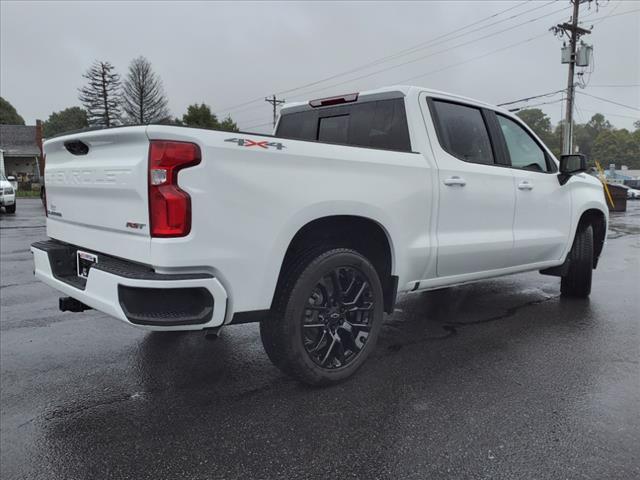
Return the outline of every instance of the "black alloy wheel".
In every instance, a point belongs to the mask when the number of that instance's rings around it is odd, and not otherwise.
[[[319,280],[310,295],[302,318],[303,328],[302,332],[305,349],[312,360],[321,368],[330,369],[342,368],[355,360],[363,349],[371,331],[374,312],[373,292],[369,280],[363,272],[350,266],[342,266],[334,269]]]

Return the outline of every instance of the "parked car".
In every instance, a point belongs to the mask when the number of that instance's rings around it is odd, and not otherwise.
[[[5,174],[0,174],[0,207],[4,207],[5,211],[8,213],[15,213],[16,209],[16,190],[14,186],[8,178],[3,175]]]
[[[627,191],[627,198],[630,199],[640,199],[640,190],[631,188],[630,187]]]
[[[61,310],[97,309],[132,325],[151,330],[217,330],[226,325],[259,321],[262,341],[270,360],[283,371],[309,384],[328,384],[350,377],[373,351],[386,312],[392,314],[398,292],[423,291],[531,270],[561,277],[560,288],[564,296],[583,297],[590,295],[592,274],[604,246],[608,215],[601,182],[587,174],[584,157],[570,154],[559,161],[516,115],[479,101],[416,87],[394,87],[284,106],[274,136],[156,125],[116,128],[68,135],[46,141],[47,231],[50,240],[32,244],[36,276],[66,295],[60,302]]]

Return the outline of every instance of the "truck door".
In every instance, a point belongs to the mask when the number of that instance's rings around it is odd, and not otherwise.
[[[439,200],[437,226],[437,277],[445,277],[476,273],[512,266],[513,232],[512,228],[515,209],[514,170],[498,162],[505,157],[499,154],[492,142],[488,131],[489,113],[478,107],[461,103],[433,98],[427,100],[438,142],[431,141],[438,169],[438,180]]]
[[[514,220],[514,262],[517,266],[560,259],[569,240],[571,220],[571,206],[570,189],[562,187],[558,181],[556,164],[533,136],[516,120],[500,114],[496,114],[499,131],[502,135],[515,177],[516,210]]]

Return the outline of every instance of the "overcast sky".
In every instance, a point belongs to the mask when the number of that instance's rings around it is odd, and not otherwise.
[[[15,2],[2,0],[0,7],[0,92],[29,123],[70,106],[78,105],[77,88],[83,85],[82,75],[95,59],[111,62],[123,76],[131,59],[142,54],[149,59],[163,81],[172,114],[180,117],[190,103],[207,102],[218,115],[230,107],[337,75],[420,44],[427,47],[321,83],[282,94],[287,101],[302,100],[402,83],[428,87],[477,98],[495,104],[566,88],[567,66],[560,63],[561,41],[548,31],[549,27],[570,18],[570,0],[538,1],[347,2],[115,2]],[[620,0],[600,1],[599,11],[585,3],[580,8],[585,27],[596,26],[584,41],[594,45],[594,67],[587,86],[577,98],[576,121],[585,122],[598,110],[616,126],[630,128],[640,114],[640,2]],[[261,100],[230,110],[239,127],[268,132],[271,106]],[[556,122],[560,119],[561,102],[539,106]],[[560,100],[558,95],[531,101],[530,105]],[[636,110],[595,99],[588,94],[630,106]]]

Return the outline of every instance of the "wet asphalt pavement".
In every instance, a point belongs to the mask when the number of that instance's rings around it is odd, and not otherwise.
[[[1,272],[0,306],[1,432],[0,478],[5,479],[206,479],[337,478],[620,479],[640,479],[640,202],[630,203],[628,213],[613,215],[608,244],[595,274],[592,297],[586,301],[560,299],[558,278],[529,273],[459,287],[402,297],[393,316],[388,316],[377,350],[353,379],[325,390],[305,387],[280,374],[263,353],[256,324],[229,327],[217,341],[205,340],[201,332],[170,335],[139,331],[97,312],[62,313],[57,310],[58,293],[33,278],[29,244],[46,236],[38,200],[19,200],[16,216],[0,216]]]

